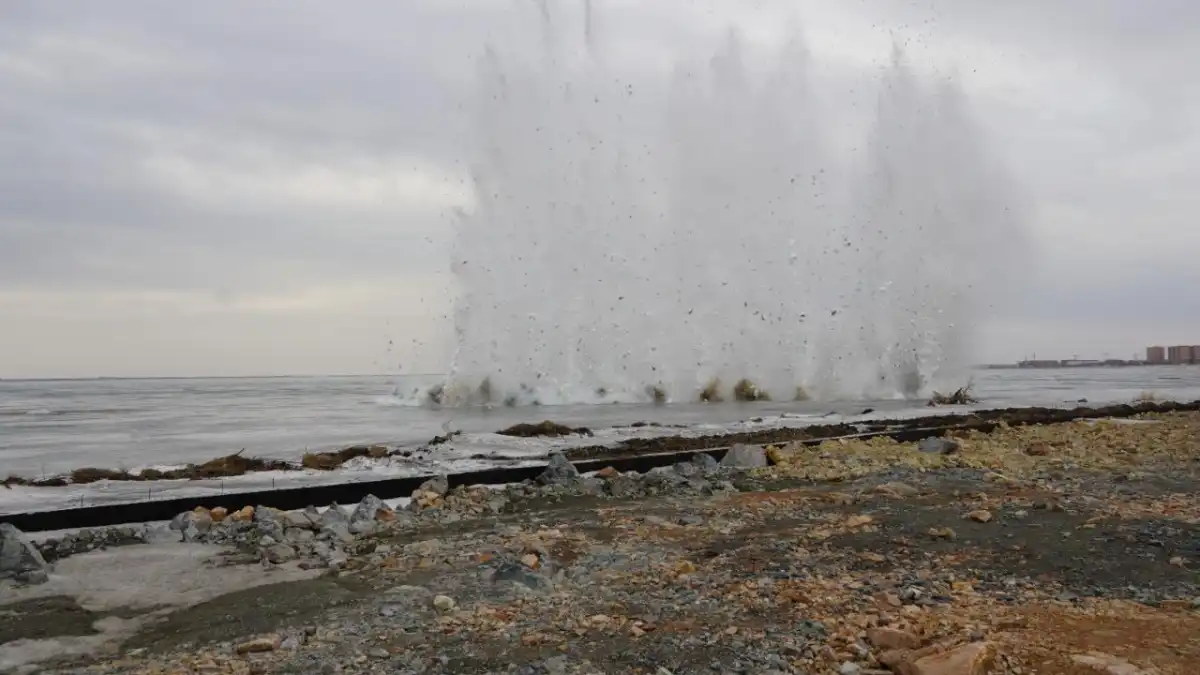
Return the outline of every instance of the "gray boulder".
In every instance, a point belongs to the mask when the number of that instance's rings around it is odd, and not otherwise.
[[[186,511],[179,514],[170,522],[169,529],[181,532],[183,542],[194,542],[203,540],[213,527],[214,521],[208,512],[202,510],[198,511]]]
[[[762,447],[739,444],[735,444],[725,455],[720,462],[720,466],[726,468],[747,469],[767,467],[767,459],[765,451]]]
[[[274,509],[262,506],[255,507],[253,523],[260,537],[270,537],[276,541],[282,541],[285,535],[286,524],[283,513]]]
[[[381,515],[386,515],[393,512],[381,499],[369,494],[362,499],[350,516],[348,528],[351,533],[358,535],[367,535],[376,532],[379,528],[378,521]]]
[[[421,493],[427,492],[435,494],[439,496],[445,496],[449,490],[449,484],[447,475],[440,475],[422,483],[418,488],[416,492]]]
[[[628,498],[635,497],[643,490],[643,486],[636,477],[625,474],[622,474],[609,480],[607,486],[610,495],[616,498]]]
[[[338,504],[334,503],[320,515],[322,527],[326,527],[332,524],[349,524],[349,517],[342,508]]]
[[[146,532],[144,528],[132,526],[95,529],[85,529],[72,534],[66,534],[60,538],[50,538],[33,544],[42,555],[46,562],[50,564],[67,557],[98,549],[146,543]]]
[[[594,478],[583,478],[580,489],[583,494],[589,496],[600,496],[604,494],[605,490],[605,484],[603,480]]]
[[[172,520],[168,529],[183,532],[187,531],[190,527],[195,529],[202,533],[206,532],[213,526],[213,521],[210,514],[202,510],[200,511],[185,511],[178,514]]]
[[[297,557],[297,553],[295,549],[285,544],[275,544],[264,548],[263,555],[270,562],[274,564],[281,564],[293,560]]]
[[[538,482],[544,485],[558,485],[575,482],[580,476],[578,469],[560,452],[556,451],[551,453],[547,468],[538,477]]]
[[[377,521],[360,519],[361,520],[352,521],[348,527],[349,532],[357,536],[371,535],[379,531],[379,526]]]
[[[388,512],[392,510],[381,500],[372,494],[369,494],[362,499],[353,512],[350,517],[350,521],[351,525],[362,522],[375,522],[381,512]]]
[[[306,528],[289,528],[285,533],[285,541],[295,544],[299,543],[312,542],[316,537],[315,533],[311,530]]]
[[[662,490],[671,490],[687,483],[687,479],[674,470],[674,467],[656,467],[643,474],[642,481],[647,488],[656,488]]]
[[[930,437],[922,440],[918,443],[918,450],[923,453],[948,455],[957,452],[960,448],[959,444],[955,441],[951,439],[935,437]]]
[[[679,462],[672,466],[676,473],[686,478],[692,478],[700,476],[704,472],[704,468],[696,462],[689,461],[687,462]]]
[[[315,520],[308,511],[289,511],[281,514],[280,519],[287,528],[314,529],[320,521],[320,515],[317,515]]]
[[[44,559],[37,549],[21,531],[9,523],[0,523],[0,579],[11,578],[19,582],[32,584],[43,583],[48,580],[47,565]]]
[[[323,540],[335,541],[344,544],[346,544],[354,541],[355,537],[351,532],[347,524],[342,522],[331,522],[323,525],[320,536]]]

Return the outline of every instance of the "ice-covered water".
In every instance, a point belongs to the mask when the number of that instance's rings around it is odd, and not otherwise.
[[[542,41],[496,39],[481,62],[478,104],[479,150],[474,169],[477,207],[460,218],[453,269],[462,287],[456,317],[457,346],[443,398],[446,403],[493,401],[560,403],[645,401],[662,394],[672,401],[693,401],[708,384],[719,380],[723,397],[744,377],[778,400],[792,400],[800,387],[812,398],[887,398],[961,384],[966,368],[975,309],[985,305],[984,288],[1001,286],[1017,266],[995,267],[1022,231],[1013,182],[991,157],[958,80],[927,81],[910,67],[899,47],[878,81],[878,104],[855,154],[830,146],[828,139],[844,133],[845,120],[824,118],[810,74],[824,65],[811,59],[798,31],[763,69],[754,63],[734,31],[706,63],[684,60],[659,86],[634,85],[609,68],[604,38],[584,29],[592,23],[566,6],[541,3]]]
[[[543,456],[551,447],[619,441],[630,436],[669,433],[707,434],[769,426],[793,426],[851,418],[868,406],[877,410],[871,417],[927,414],[930,409],[897,400],[847,400],[839,403],[777,402],[654,405],[648,404],[571,405],[530,408],[432,408],[413,405],[412,394],[440,378],[416,376],[397,379],[389,377],[324,377],[205,379],[35,381],[0,381],[0,474],[51,475],[86,466],[135,468],[198,462],[244,449],[247,454],[296,459],[306,450],[324,450],[375,442],[415,448],[449,428],[466,432],[428,457],[386,462],[360,462],[343,471],[328,473],[262,473],[224,481],[161,481],[153,483],[101,483],[75,488],[0,488],[0,512],[260,488],[288,484],[377,479],[392,476],[466,470],[496,464],[472,455],[494,453],[514,458]],[[1064,405],[1085,398],[1094,404],[1128,402],[1146,390],[1175,401],[1200,399],[1200,366],[1045,370],[991,370],[974,372],[975,389],[986,407],[1035,404]],[[510,439],[493,432],[516,423],[544,420],[593,428],[596,438]],[[684,425],[683,429],[632,428],[628,425],[641,421]]]

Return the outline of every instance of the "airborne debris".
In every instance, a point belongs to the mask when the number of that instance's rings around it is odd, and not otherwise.
[[[492,402],[493,390],[490,377],[485,377],[478,386],[477,391],[478,396],[484,404]]]
[[[969,384],[956,390],[951,395],[945,395],[935,391],[926,406],[933,407],[944,405],[966,405],[980,402],[971,394],[971,385]]]
[[[763,401],[769,401],[770,399],[768,392],[762,390],[754,383],[748,379],[744,378],[737,382],[733,390],[734,398],[738,401],[744,402]]]
[[[707,402],[718,403],[724,401],[720,393],[720,389],[721,383],[719,378],[713,377],[701,391],[698,398],[700,402]]]
[[[461,430],[446,431],[448,432],[444,435],[438,435],[429,441],[428,445],[439,445],[444,444],[463,433]]]

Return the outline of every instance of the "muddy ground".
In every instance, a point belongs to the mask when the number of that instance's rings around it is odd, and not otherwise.
[[[913,461],[859,464],[854,452],[829,449],[736,479],[739,491],[700,498],[621,501],[587,496],[526,504],[507,514],[380,536],[373,552],[351,560],[347,569],[325,577],[240,591],[171,614],[137,633],[115,655],[60,661],[50,672],[97,673],[664,673],[914,673],[918,675],[1112,675],[1193,675],[1200,665],[1200,417],[1184,413],[1162,416],[1141,427],[1068,425],[1054,435],[1020,429],[965,440],[953,456],[933,462],[904,445],[888,447]],[[92,616],[62,598],[0,607],[0,641],[87,632]],[[929,671],[930,657],[975,647],[985,657],[969,669]],[[810,468],[820,463],[852,467],[814,480]],[[236,653],[257,636],[262,652]]]

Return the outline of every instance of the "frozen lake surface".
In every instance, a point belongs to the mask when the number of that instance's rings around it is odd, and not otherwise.
[[[416,447],[451,429],[464,433],[427,456],[353,461],[337,472],[265,472],[219,481],[106,482],[62,488],[0,488],[0,513],[264,488],[274,485],[376,480],[396,476],[463,471],[497,465],[471,456],[494,453],[535,462],[550,449],[615,442],[632,437],[670,434],[705,435],[764,428],[866,419],[859,414],[867,407],[876,410],[868,418],[917,416],[931,412],[916,401],[783,402],[652,405],[639,404],[439,409],[413,405],[409,393],[435,380],[421,377],[290,377],[280,378],[0,381],[0,474],[40,477],[86,467],[136,469],[198,462],[243,450],[249,455],[297,460],[304,452],[337,449],[351,445],[382,443],[398,447]],[[1084,398],[1092,405],[1128,402],[1147,390],[1166,400],[1200,400],[1200,366],[1023,370],[985,370],[975,373],[974,390],[986,408],[1032,405],[1072,406]],[[515,423],[546,420],[593,429],[595,438],[526,439],[505,437],[494,433]],[[655,422],[684,428],[629,427],[636,422]]]

